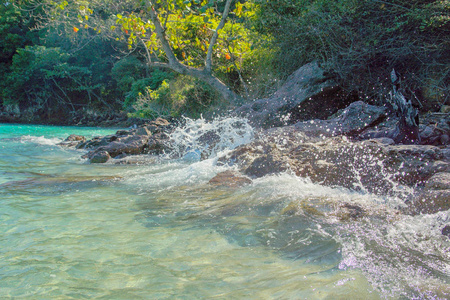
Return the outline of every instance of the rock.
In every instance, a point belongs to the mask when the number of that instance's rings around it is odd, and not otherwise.
[[[111,157],[107,151],[100,151],[93,154],[94,155],[90,158],[90,162],[93,163],[104,163],[108,161]]]
[[[427,180],[435,174],[443,172],[450,172],[449,149],[440,147],[425,145],[394,145],[392,139],[383,138],[352,142],[345,136],[339,136],[324,138],[317,138],[306,135],[298,130],[296,125],[270,129],[261,132],[258,139],[248,144],[238,147],[224,156],[218,159],[218,163],[228,165],[234,165],[243,173],[252,177],[259,177],[279,172],[290,170],[298,176],[308,177],[314,182],[330,186],[340,186],[355,190],[362,190],[377,194],[403,196],[403,185],[413,188],[418,185],[423,186]]]
[[[250,184],[253,182],[249,178],[239,175],[239,173],[228,170],[229,171],[220,172],[209,181],[209,184],[216,186],[238,187],[248,184]]]
[[[450,225],[446,225],[442,230],[442,232],[441,230],[442,235],[446,236],[450,238]]]
[[[450,189],[442,190],[431,190],[426,189],[418,194],[414,199],[414,200],[408,203],[408,207],[407,212],[408,212],[414,215],[419,214],[434,214],[441,211],[446,211],[450,209]]]
[[[86,138],[83,136],[73,134],[71,135],[64,140],[67,141],[82,141],[82,142],[86,141]]]
[[[444,172],[435,174],[426,182],[425,187],[429,189],[440,190],[450,189],[450,173]]]
[[[170,122],[168,120],[158,117],[157,119],[150,122],[151,125],[160,126],[166,126],[170,125]]]
[[[237,113],[244,116],[250,120],[253,125],[260,125],[267,128],[291,124],[303,119],[316,118],[325,118],[349,104],[347,97],[343,94],[341,89],[319,66],[317,62],[312,62],[300,68],[289,77],[281,88],[270,97],[265,99],[261,99],[249,104],[244,105],[237,110]]]
[[[346,203],[341,203],[338,208],[336,212],[337,217],[342,221],[356,220],[357,219],[364,217],[366,214],[365,210],[361,207],[357,205]]]
[[[295,123],[295,129],[301,131],[310,136],[320,137],[330,137],[340,135],[345,135],[356,136],[365,129],[373,126],[381,122],[385,118],[386,108],[366,104],[361,101],[357,101],[335,115],[332,119],[326,120],[314,120]]]
[[[78,149],[95,149],[100,147],[105,146],[114,141],[118,139],[118,135],[106,135],[108,136],[100,137],[95,137],[92,139],[82,143],[77,146]]]
[[[254,159],[252,163],[244,170],[244,174],[255,177],[262,177],[269,174],[279,173],[288,170],[288,165],[280,159],[276,159],[272,154],[267,154],[269,155],[264,155]]]
[[[147,145],[148,141],[148,136],[133,135],[135,136],[127,136],[118,138],[104,146],[102,146],[88,153],[86,156],[90,159],[98,152],[105,151],[109,153],[112,158],[116,157],[122,154],[129,154],[134,155],[143,153]]]
[[[162,154],[171,150],[169,139],[171,138],[166,134],[164,133],[156,133],[149,138],[147,146],[147,152],[150,154],[158,155]]]
[[[78,147],[80,144],[85,142],[86,140],[87,139],[83,136],[73,134],[68,137],[62,142],[57,145],[68,147]]]
[[[132,133],[128,130],[118,130],[116,133],[117,136],[123,136],[132,135]]]
[[[152,135],[152,132],[146,127],[141,127],[137,129],[136,128],[135,134],[137,135],[148,136]]]

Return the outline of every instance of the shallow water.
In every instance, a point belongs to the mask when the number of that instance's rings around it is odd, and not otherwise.
[[[82,151],[61,148],[55,144],[72,133],[90,136],[109,134],[115,130],[65,127],[12,125],[0,125],[0,298],[147,299],[436,299],[450,298],[450,241],[439,232],[450,220],[450,212],[412,217],[395,214],[395,204],[398,200],[336,188],[325,187],[287,173],[257,179],[250,185],[239,188],[214,187],[207,184],[210,178],[227,168],[215,164],[215,156],[205,160],[189,159],[157,159],[150,165],[94,165],[81,159]],[[342,209],[342,203],[358,204],[368,213],[362,218],[349,218]],[[229,146],[234,147],[252,137],[243,133],[233,139]],[[195,139],[191,130],[187,135],[176,132],[194,146]],[[212,152],[227,151],[225,146]],[[235,130],[225,126],[223,130]]]

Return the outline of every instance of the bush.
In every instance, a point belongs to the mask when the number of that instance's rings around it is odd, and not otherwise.
[[[450,45],[448,38],[450,31],[450,1],[408,0],[378,1],[374,0],[348,0],[338,1],[316,0],[259,0],[260,5],[255,22],[255,27],[260,33],[273,35],[273,47],[277,53],[271,63],[278,71],[280,77],[285,77],[304,64],[317,59],[328,71],[333,72],[347,90],[357,90],[362,96],[379,101],[384,101],[384,97],[391,87],[389,73],[394,68],[401,74],[405,93],[414,100],[420,100],[424,110],[435,109],[449,102],[450,62]]]
[[[139,93],[136,100],[132,106],[133,112],[128,115],[141,118],[172,117],[178,117],[182,115],[193,118],[198,118],[202,114],[208,111],[213,104],[217,104],[218,95],[214,92],[212,88],[200,81],[186,76],[179,75],[171,80],[164,80],[158,88],[153,90],[148,85],[143,92]]]

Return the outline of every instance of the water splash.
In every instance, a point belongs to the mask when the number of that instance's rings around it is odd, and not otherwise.
[[[45,146],[54,146],[61,142],[63,140],[59,138],[47,138],[43,136],[37,136],[25,135],[20,138],[20,142],[23,143],[32,143]]]
[[[252,140],[254,134],[253,129],[248,123],[246,119],[238,118],[230,118],[216,119],[210,122],[202,118],[195,120],[185,118],[185,125],[177,128],[169,135],[174,145],[174,149],[170,156],[175,157],[182,157],[187,160],[196,161],[202,158],[208,158],[213,157],[226,150],[231,150],[240,145],[248,143]]]

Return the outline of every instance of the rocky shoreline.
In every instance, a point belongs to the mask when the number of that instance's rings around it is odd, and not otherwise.
[[[270,99],[259,100],[238,109],[237,114],[246,118],[258,129],[252,142],[239,146],[217,159],[217,164],[230,166],[234,170],[219,174],[210,180],[210,184],[234,187],[250,183],[253,179],[282,172],[290,172],[301,177],[308,177],[313,182],[328,186],[337,186],[363,192],[399,197],[404,204],[397,208],[399,212],[412,215],[450,210],[450,113],[430,113],[420,116],[417,140],[407,144],[395,142],[400,116],[385,106],[374,106],[355,100],[343,109],[334,109],[324,99],[326,93],[331,98],[330,89],[335,91],[334,82],[327,80],[317,67],[313,65],[295,75]],[[83,137],[71,136],[60,144],[88,151],[83,157],[94,163],[148,163],[150,157],[171,153],[176,146],[171,136],[176,125],[160,118],[126,130],[119,130],[115,134],[86,141]],[[208,158],[209,154],[205,149],[211,149],[219,142],[221,133],[212,129],[197,140],[200,144],[198,159]],[[309,99],[320,99],[328,104],[329,117],[323,118],[323,111],[318,112],[321,118],[315,118],[314,109],[318,105]],[[312,119],[305,119],[301,112],[305,110]],[[288,88],[294,89],[294,94],[287,98]],[[349,211],[360,211],[350,205]]]

